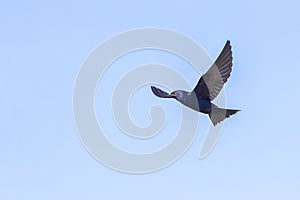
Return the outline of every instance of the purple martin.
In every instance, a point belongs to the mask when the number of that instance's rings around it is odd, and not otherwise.
[[[175,99],[184,105],[192,109],[209,115],[210,119],[214,126],[225,119],[236,113],[241,110],[221,108],[216,105],[212,102],[218,95],[229,77],[232,70],[232,60],[233,60],[231,47],[229,39],[226,43],[220,54],[212,65],[205,74],[202,75],[195,88],[190,92],[182,90],[177,90],[170,93],[170,94],[152,85],[151,88],[152,92],[157,96],[161,98],[173,98]]]

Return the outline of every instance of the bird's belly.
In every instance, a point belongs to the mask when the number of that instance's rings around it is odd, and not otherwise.
[[[184,99],[186,100],[182,102],[181,103],[190,108],[199,112],[205,113],[207,114],[211,112],[212,103],[208,100],[201,98],[186,98],[188,99]]]

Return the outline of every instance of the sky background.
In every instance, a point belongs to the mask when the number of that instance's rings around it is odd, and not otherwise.
[[[300,39],[299,2],[287,0],[281,3],[274,1],[193,1],[189,0],[157,1],[111,1],[9,1],[1,2],[0,11],[0,68],[0,88],[1,92],[0,105],[0,199],[10,200],[55,199],[240,199],[300,199],[300,133],[298,128],[300,107],[300,91],[298,82],[300,78],[299,53]],[[120,173],[104,166],[95,160],[83,147],[76,131],[72,110],[72,96],[74,84],[82,62],[97,45],[114,35],[131,29],[148,26],[173,29],[191,37],[205,48],[211,58],[215,59],[228,38],[232,41],[234,62],[232,75],[226,85],[226,101],[228,107],[241,109],[242,111],[225,122],[222,136],[212,153],[202,161],[198,159],[199,150],[209,123],[207,116],[200,115],[199,133],[191,147],[179,160],[166,169],[153,173],[138,175]],[[199,77],[188,64],[174,56],[148,51],[130,55],[122,61],[129,66],[153,61],[166,63],[189,78],[193,86]],[[136,102],[142,102],[143,98],[169,107],[168,112],[178,112],[181,105],[156,99],[150,92],[147,96],[136,94]],[[132,146],[129,139],[121,141],[117,135],[112,137],[117,144],[125,148]],[[137,119],[141,119],[141,124],[147,123],[148,118],[138,114]],[[165,124],[172,127],[176,114],[171,113],[170,123]],[[149,109],[142,103],[136,103],[139,109]],[[167,142],[170,136],[161,138],[161,143]],[[118,73],[118,66],[111,69],[113,73]],[[153,144],[150,140],[147,148],[151,149]],[[102,110],[97,106],[100,118]],[[134,107],[130,107],[134,116]]]

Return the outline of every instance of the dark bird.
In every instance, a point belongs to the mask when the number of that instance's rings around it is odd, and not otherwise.
[[[193,91],[189,92],[181,90],[177,90],[170,93],[170,94],[158,88],[151,86],[152,92],[157,96],[161,98],[173,98],[175,99],[184,105],[192,109],[209,115],[210,119],[214,126],[225,119],[236,113],[241,110],[220,108],[211,101],[216,98],[227,81],[229,77],[232,70],[232,60],[233,60],[231,47],[229,39],[225,45],[222,51],[216,60],[205,74],[201,76],[201,77]]]

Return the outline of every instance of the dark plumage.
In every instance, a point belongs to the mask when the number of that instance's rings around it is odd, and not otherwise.
[[[170,93],[170,94],[158,88],[151,86],[152,92],[157,96],[163,98],[173,98],[175,99],[184,105],[190,108],[203,113],[208,114],[214,126],[215,125],[232,115],[238,112],[239,110],[220,108],[216,105],[210,102],[217,97],[224,85],[227,81],[229,77],[232,70],[232,59],[233,61],[231,46],[229,41],[227,41],[222,51],[216,60],[206,73],[203,75],[201,77],[193,91],[189,92],[181,90],[177,90]]]

